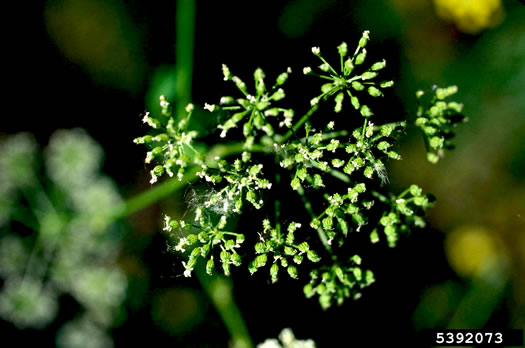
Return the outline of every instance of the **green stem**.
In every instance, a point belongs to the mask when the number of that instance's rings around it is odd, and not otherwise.
[[[365,118],[364,123],[362,129],[362,137],[361,137],[364,142],[365,136],[366,128],[368,120],[368,118]]]
[[[301,198],[305,207],[305,208],[312,219],[316,218],[315,212],[314,214],[311,203],[308,200],[305,195],[303,187],[300,185],[297,190],[297,191]],[[327,251],[331,254],[333,253],[331,247],[328,243],[328,239],[324,231],[320,228],[318,228],[317,231],[320,239],[323,245]]]
[[[333,68],[323,57],[319,56],[318,56],[323,62],[323,63],[327,65],[333,74],[337,76],[338,75],[336,71]]]
[[[240,348],[252,348],[253,346],[250,336],[243,320],[242,315],[238,307],[235,303],[233,297],[232,284],[231,280],[225,277],[216,275],[212,276],[207,275],[202,265],[195,267],[195,273],[205,292],[211,300],[232,338],[232,346]]]
[[[195,0],[177,0],[176,5],[176,11],[175,54],[175,58],[176,62],[175,69],[176,87],[174,101],[175,99],[176,118],[180,119],[186,114],[185,107],[191,100],[192,79],[193,65],[194,38],[195,24]]]
[[[184,181],[180,181],[175,177],[158,184],[151,188],[133,197],[119,205],[112,211],[108,213],[109,220],[117,220],[128,216],[166,197],[185,186],[187,182],[193,180],[200,168],[196,166],[191,166],[186,169]],[[234,143],[227,145],[219,144],[211,148],[206,158],[206,164],[212,166],[215,162],[215,157],[224,157],[244,151],[243,143]],[[251,150],[253,152],[268,152],[269,148],[259,145],[254,145]]]
[[[43,219],[47,214],[51,215],[58,216],[58,213],[45,191],[44,187],[38,178],[35,178],[34,183],[36,190],[33,194],[25,189],[21,191],[29,203],[32,212],[36,220],[37,229],[34,231],[39,231],[24,270],[22,278],[22,282],[26,282],[29,277],[32,277],[38,280],[41,286],[49,265],[52,261],[51,259],[55,249],[57,240],[52,241],[48,247],[48,249],[44,248],[42,240],[42,233],[41,229],[43,224]],[[43,261],[38,262],[38,253],[42,248],[44,252]]]
[[[109,219],[116,220],[124,218],[131,215],[136,212],[141,210],[164,198],[185,186],[187,182],[193,180],[199,169],[198,167],[192,167],[184,173],[186,178],[184,181],[180,181],[175,177],[161,183],[156,184],[154,187],[139,194],[129,199],[118,206],[114,210],[108,214]]]
[[[340,131],[335,131],[327,133],[323,133],[322,138],[322,140],[327,140],[334,139],[339,137],[343,137],[348,135],[348,131],[346,130],[342,130]],[[307,141],[311,141],[313,138],[313,136],[309,136]],[[306,138],[304,137],[300,139],[302,141]]]
[[[335,169],[331,169],[327,171],[327,172],[334,177],[346,183],[352,183],[352,181],[349,176]],[[311,163],[315,168],[319,169],[319,166],[316,164],[317,163],[312,161]]]
[[[397,198],[397,199],[401,199],[402,198],[407,194],[410,192],[410,188],[408,188],[404,190]]]
[[[371,194],[375,197],[377,198],[383,203],[389,204],[390,202],[390,201],[387,197],[376,191],[371,191]]]
[[[319,107],[319,104],[316,104],[286,133],[280,141],[280,143],[283,143],[287,141],[293,134],[295,132],[306,122]]]
[[[276,228],[278,236],[280,237],[281,233],[280,216],[280,201],[277,199],[274,200],[275,220]],[[276,172],[275,179],[275,186],[279,188],[280,182],[280,174]],[[278,162],[277,159],[276,157],[276,162]]]
[[[229,332],[236,347],[243,348],[252,348],[253,344],[239,309],[233,301],[231,291],[231,284],[223,278],[216,278],[210,279],[205,273],[204,269],[197,267],[195,272],[204,290],[209,296]],[[162,183],[157,184],[151,189],[139,194],[123,203],[108,214],[108,222],[126,217],[140,210],[149,206],[185,186],[187,182],[193,180],[200,168],[196,166],[192,166],[186,170],[184,181],[180,181],[176,178],[172,178]],[[226,145],[219,144],[211,148],[205,160],[207,165],[215,163],[215,157],[224,157],[244,151],[243,143],[235,143]],[[260,145],[254,145],[250,150],[253,152],[269,152],[273,149]]]

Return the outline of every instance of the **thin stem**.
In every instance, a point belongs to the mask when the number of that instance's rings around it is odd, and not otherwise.
[[[43,281],[51,263],[53,262],[52,257],[57,246],[57,237],[49,244],[47,250],[43,245],[41,228],[43,224],[43,219],[46,214],[51,214],[58,218],[58,212],[46,193],[44,187],[38,178],[35,178],[34,182],[37,192],[33,195],[26,190],[22,190],[23,195],[25,196],[30,205],[30,208],[36,220],[37,229],[34,231],[39,231],[29,257],[23,273],[22,280],[23,283],[27,282],[30,276],[38,280],[41,287],[44,285]],[[39,262],[37,255],[42,248],[44,252],[43,260]]]
[[[300,184],[297,190],[297,191],[300,196],[302,200],[306,210],[312,219],[315,219],[316,217],[311,204],[306,197],[303,188]],[[333,253],[331,247],[328,243],[328,239],[324,231],[320,228],[318,228],[317,231],[320,239],[323,245],[327,251],[331,254]]]
[[[278,236],[280,237],[281,231],[280,218],[280,200],[276,199],[274,200],[275,220],[276,228]],[[276,172],[275,179],[275,186],[279,188],[280,182],[280,174]],[[277,157],[276,158],[276,162],[278,162]]]
[[[410,188],[408,188],[404,190],[397,198],[398,199],[400,199],[410,192]]]
[[[335,169],[331,169],[327,171],[327,172],[334,177],[346,183],[352,183],[352,181],[349,176]],[[311,162],[315,168],[319,169],[319,167],[315,162]]]
[[[306,122],[319,107],[319,104],[316,104],[286,133],[283,137],[280,142],[283,143],[287,141],[293,134],[296,131]]]
[[[327,76],[311,72],[307,74],[313,76],[314,76],[325,79],[332,81],[336,80],[335,79],[334,77]]]
[[[383,202],[384,203],[390,203],[390,201],[387,197],[376,191],[371,191],[371,194],[375,197],[379,199],[379,201]]]
[[[327,133],[323,133],[322,137],[320,138],[323,140],[328,140],[340,137],[343,137],[348,135],[348,131],[346,130],[342,130],[340,131],[336,131]],[[311,141],[313,138],[313,136],[309,136],[307,141]],[[305,140],[305,137],[304,137],[300,139],[301,141]]]
[[[365,119],[362,130],[362,137],[361,137],[364,142],[366,129],[368,118],[365,118]]]
[[[333,68],[323,57],[319,56],[318,57],[324,62],[322,63],[326,64],[334,75],[337,75],[337,73]]]
[[[407,123],[404,121],[399,121],[395,122],[392,122],[379,125],[374,125],[374,131],[380,130],[382,127],[387,126],[392,126],[396,127],[402,125],[403,123]]]

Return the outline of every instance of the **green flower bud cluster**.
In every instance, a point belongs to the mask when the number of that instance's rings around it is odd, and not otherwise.
[[[338,114],[342,109],[342,105],[346,94],[355,110],[359,110],[362,116],[368,118],[374,114],[367,105],[361,103],[357,95],[358,92],[362,92],[374,97],[379,97],[383,96],[382,89],[394,86],[392,81],[383,81],[381,82],[373,81],[378,75],[378,71],[382,70],[387,65],[385,60],[374,63],[368,70],[360,74],[356,74],[354,69],[363,64],[366,58],[367,52],[365,47],[369,39],[369,32],[365,31],[360,39],[359,44],[352,56],[348,56],[348,50],[347,45],[344,41],[338,48],[338,52],[340,57],[340,64],[338,71],[329,64],[321,55],[319,47],[312,47],[312,53],[318,57],[323,63],[318,68],[323,72],[319,73],[314,73],[311,67],[305,67],[302,73],[320,77],[331,82],[325,83],[321,88],[322,93],[318,96],[314,98],[310,102],[312,106],[316,105],[322,100],[326,100],[334,95],[335,104],[334,111]]]
[[[343,195],[337,193],[327,197],[329,205],[322,213],[311,221],[310,226],[314,229],[322,229],[327,235],[327,242],[330,246],[333,240],[336,236],[338,231],[342,233],[342,237],[338,239],[340,247],[343,243],[345,238],[353,229],[349,222],[356,225],[356,231],[359,231],[367,222],[366,210],[369,210],[373,205],[374,201],[359,199],[362,194],[366,192],[366,187],[364,183],[360,183],[348,189],[347,193]]]
[[[301,184],[306,180],[316,188],[323,188],[324,184],[320,174],[311,174],[312,170],[316,168],[322,172],[329,170],[329,163],[322,160],[325,151],[327,147],[323,142],[324,136],[322,132],[317,133],[312,136],[309,136],[311,128],[307,122],[306,133],[306,144],[300,142],[296,143],[288,143],[282,153],[282,159],[279,165],[284,168],[291,168],[295,169],[295,174],[291,182],[291,186],[293,190],[297,190]],[[334,146],[334,142],[331,146]]]
[[[245,200],[257,209],[260,209],[264,203],[260,191],[271,189],[272,183],[268,180],[262,177],[263,164],[257,164],[247,165],[251,157],[249,152],[244,152],[240,159],[235,159],[232,165],[225,160],[218,160],[218,168],[210,168],[202,165],[202,170],[196,174],[202,179],[215,185],[219,185],[225,181],[226,186],[211,195],[204,203],[205,209],[211,209],[218,213],[228,214],[230,209],[234,212],[240,214]]]
[[[384,161],[386,159],[400,160],[401,156],[397,152],[392,150],[396,138],[402,131],[406,125],[405,121],[381,125],[383,126],[375,126],[370,122],[365,122],[363,127],[354,130],[351,137],[348,142],[341,142],[338,147],[351,157],[346,159],[334,158],[331,162],[334,169],[342,168],[343,172],[350,175],[360,171],[367,179],[379,178],[382,183],[388,182]]]
[[[273,284],[278,281],[279,268],[284,268],[290,277],[294,279],[298,279],[298,271],[296,265],[300,265],[303,261],[305,257],[312,262],[319,262],[320,258],[316,251],[312,250],[307,242],[296,243],[295,238],[295,231],[302,226],[301,224],[293,222],[288,225],[287,234],[281,233],[279,225],[277,228],[272,228],[268,219],[263,220],[263,232],[260,236],[261,241],[255,244],[255,250],[256,256],[249,266],[250,273],[253,274],[260,268],[265,266],[273,253],[272,265],[270,268],[270,275]]]
[[[160,96],[161,116],[157,118],[152,117],[147,112],[142,121],[159,132],[154,135],[147,135],[134,139],[134,143],[139,144],[146,144],[151,147],[151,151],[147,152],[145,162],[149,164],[153,161],[159,163],[150,171],[151,177],[150,183],[155,183],[162,175],[166,173],[171,177],[176,173],[178,180],[181,181],[184,175],[185,168],[191,164],[195,164],[199,165],[203,163],[202,155],[193,147],[192,141],[197,135],[197,131],[187,131],[191,116],[194,109],[193,103],[186,106],[187,116],[177,122],[172,114],[169,105],[164,96]]]
[[[424,218],[426,209],[432,206],[435,201],[435,197],[430,194],[423,194],[421,189],[416,185],[412,185],[398,196],[390,195],[388,202],[391,208],[390,211],[385,210],[376,228],[373,229],[370,235],[371,242],[374,243],[378,242],[380,238],[377,230],[382,230],[390,247],[395,247],[401,233],[409,233],[412,227],[423,228],[427,225]],[[379,199],[386,201],[384,196]]]
[[[421,129],[424,135],[427,148],[427,160],[432,163],[437,163],[444,154],[445,149],[452,149],[456,146],[451,142],[455,135],[454,129],[458,124],[469,120],[462,114],[463,104],[454,101],[450,102],[444,100],[458,92],[457,86],[451,86],[444,88],[440,88],[434,86],[432,95],[428,96],[421,90],[415,93],[418,100],[417,118],[414,124]]]
[[[392,149],[395,140],[404,129],[406,125],[404,121],[375,126],[366,119],[364,125],[354,130],[350,138],[343,135],[347,132],[324,133],[318,130],[311,136],[311,126],[307,123],[305,127],[305,142],[288,143],[282,154],[283,158],[280,162],[281,167],[295,169],[295,173],[291,182],[292,189],[297,190],[306,181],[315,188],[324,188],[323,176],[331,170],[341,170],[348,175],[353,175],[359,172],[370,180],[377,176],[383,184],[388,180],[383,159],[401,159],[400,155]]]
[[[166,214],[164,231],[170,234],[180,230],[188,234],[183,237],[178,239],[178,243],[172,248],[176,251],[184,253],[188,250],[188,260],[182,263],[185,269],[184,276],[190,277],[199,258],[203,258],[206,262],[206,271],[209,275],[213,274],[216,268],[215,259],[222,265],[222,269],[225,275],[230,275],[232,265],[237,266],[241,266],[241,256],[234,250],[240,248],[245,238],[243,234],[239,233],[229,232],[224,230],[227,224],[227,219],[224,215],[220,217],[218,222],[213,223],[210,217],[199,208],[197,208],[195,220],[197,224],[191,224],[187,223],[183,220],[174,220]],[[198,232],[192,233],[195,228]]]
[[[358,299],[362,296],[360,290],[372,284],[375,280],[373,272],[369,270],[364,270],[360,267],[361,259],[358,255],[354,255],[343,265],[336,263],[329,267],[325,266],[310,272],[310,282],[304,286],[303,290],[306,297],[310,298],[316,295],[319,297],[319,302],[323,309],[329,308],[334,302],[341,305],[346,298]]]
[[[279,107],[273,107],[272,104],[284,98],[286,94],[281,87],[286,81],[291,70],[289,67],[286,71],[278,76],[274,85],[269,89],[267,89],[264,81],[265,75],[262,69],[258,68],[254,72],[255,88],[255,95],[249,94],[245,83],[238,76],[233,76],[227,66],[223,65],[224,81],[232,81],[245,97],[235,99],[235,97],[227,96],[221,98],[219,105],[212,105],[206,104],[205,108],[211,112],[220,111],[234,112],[234,114],[224,123],[217,127],[222,130],[219,137],[224,138],[230,129],[238,127],[238,124],[242,124],[243,134],[246,138],[247,143],[252,142],[258,131],[262,131],[269,136],[274,136],[274,129],[272,125],[269,121],[269,118],[281,116],[282,120],[279,124],[280,127],[285,126],[289,128],[295,112],[291,109],[286,109]]]

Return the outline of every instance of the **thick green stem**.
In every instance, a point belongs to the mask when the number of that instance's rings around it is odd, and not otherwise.
[[[175,101],[176,118],[179,119],[186,116],[185,107],[191,100],[193,61],[194,42],[195,20],[195,0],[177,0],[176,5],[176,19],[175,48],[175,58],[176,62],[175,69],[176,87],[174,99]]]
[[[238,348],[252,348],[253,344],[244,322],[240,311],[234,301],[233,294],[232,284],[231,280],[225,277],[216,275],[212,276],[207,275],[203,267],[200,266],[195,268],[195,273],[204,290],[212,302],[231,336],[232,340],[232,346]]]
[[[187,182],[192,181],[195,177],[200,168],[196,166],[186,168],[184,181],[180,181],[175,177],[158,184],[151,188],[133,197],[119,205],[112,211],[108,213],[108,219],[113,220],[120,219],[128,216],[164,198],[185,186]],[[244,151],[243,143],[234,143],[227,145],[219,144],[210,149],[206,157],[206,165],[213,166],[216,157],[224,157]],[[270,150],[266,147],[255,144],[251,150],[253,152],[265,152]]]
[[[136,212],[141,210],[166,197],[176,191],[185,186],[187,182],[193,180],[199,169],[198,167],[192,167],[185,171],[186,180],[180,181],[175,177],[161,183],[157,184],[152,188],[141,193],[129,199],[118,206],[114,210],[108,214],[110,220],[117,220],[131,215]]]

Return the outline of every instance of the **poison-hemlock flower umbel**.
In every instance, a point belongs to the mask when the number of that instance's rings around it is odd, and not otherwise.
[[[323,58],[320,47],[312,47],[312,53],[322,61],[318,69],[304,67],[303,74],[322,79],[321,94],[305,102],[310,108],[300,119],[294,120],[294,109],[276,106],[285,97],[284,84],[291,70],[278,76],[272,88],[266,88],[264,72],[259,68],[254,72],[255,92],[249,92],[247,85],[223,64],[224,80],[233,82],[242,95],[238,98],[227,96],[221,98],[218,105],[205,104],[204,109],[213,112],[220,112],[226,121],[218,125],[217,136],[213,141],[200,142],[197,132],[187,130],[194,107],[188,106],[188,116],[179,121],[175,120],[165,99],[160,100],[163,111],[159,117],[146,115],[145,122],[153,128],[153,134],[138,138],[134,142],[147,144],[153,148],[147,155],[146,161],[159,163],[152,171],[152,183],[165,172],[177,171],[180,180],[200,179],[207,189],[184,220],[175,220],[166,215],[164,230],[174,242],[170,249],[184,255],[183,274],[190,277],[198,259],[203,258],[209,275],[220,269],[229,276],[233,266],[246,265],[250,273],[259,274],[258,270],[268,266],[271,281],[276,282],[285,274],[306,283],[303,291],[307,297],[317,296],[323,308],[343,303],[346,298],[359,299],[363,289],[375,281],[374,275],[360,255],[355,254],[356,245],[351,242],[355,234],[367,235],[371,243],[383,242],[394,248],[401,236],[425,225],[425,211],[434,203],[434,198],[414,184],[399,194],[389,191],[386,164],[389,160],[400,160],[401,156],[396,150],[397,140],[406,133],[408,120],[377,124],[371,107],[364,102],[370,97],[381,97],[394,82],[377,79],[380,71],[386,67],[385,59],[366,66],[366,46],[371,34],[365,30],[354,52],[350,55],[346,42],[338,46],[339,64],[333,65]],[[419,104],[414,124],[423,131],[429,152],[428,159],[434,163],[452,146],[453,128],[464,119],[460,113],[463,105],[444,100],[456,92],[456,87],[436,88],[428,100],[423,92],[417,92]],[[281,215],[281,203],[294,195],[305,205]],[[237,230],[236,222],[248,209],[250,213],[250,229]],[[318,112],[320,105],[333,98],[335,102],[333,115]],[[355,119],[363,124],[351,131],[345,128],[342,116]],[[243,139],[239,142],[225,142],[231,134],[236,140],[240,135],[236,128],[242,129]],[[188,167],[194,167],[192,177],[185,174]],[[345,100],[349,100],[351,108],[343,108]],[[308,276],[304,268],[310,269],[310,280],[306,282]],[[206,150],[206,144],[219,142]]]

